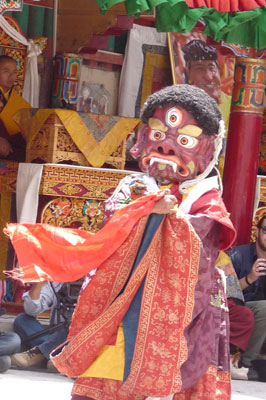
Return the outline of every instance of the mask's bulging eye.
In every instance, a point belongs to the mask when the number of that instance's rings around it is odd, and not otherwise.
[[[179,135],[177,138],[177,143],[183,147],[190,149],[194,148],[198,143],[199,142],[198,139],[195,138],[190,136],[184,135]]]
[[[175,107],[168,110],[166,116],[166,121],[167,125],[173,128],[179,126],[182,121],[182,112],[177,108]]]
[[[166,136],[165,133],[158,130],[151,130],[149,133],[149,139],[152,141],[160,141],[164,140]]]

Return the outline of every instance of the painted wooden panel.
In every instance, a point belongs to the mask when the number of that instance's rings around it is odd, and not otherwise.
[[[101,14],[99,7],[94,0],[74,0],[59,0],[58,7],[57,32],[57,53],[62,54],[66,52],[77,52],[80,48],[90,44],[92,36],[92,34],[102,34],[110,27],[116,26],[117,19],[117,15],[126,15],[124,3],[121,3],[115,6],[104,15]]]

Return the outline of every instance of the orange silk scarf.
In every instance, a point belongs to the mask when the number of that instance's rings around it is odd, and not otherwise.
[[[97,268],[115,252],[127,238],[136,222],[142,217],[151,213],[155,202],[164,196],[166,192],[160,192],[139,198],[128,205],[118,210],[102,229],[96,233],[91,233],[86,231],[75,229],[56,227],[50,225],[40,224],[8,224],[4,232],[10,239],[13,245],[18,258],[19,266],[19,270],[4,271],[14,279],[21,279],[24,283],[29,282],[41,281],[72,282],[81,278],[90,271]]]

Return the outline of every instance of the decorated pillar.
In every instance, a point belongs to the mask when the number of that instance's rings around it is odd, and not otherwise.
[[[224,170],[223,180],[224,188],[223,198],[228,210],[231,214],[231,218],[237,232],[237,237],[235,245],[248,243],[250,239],[256,184],[256,179],[258,167],[258,156],[263,117],[264,105],[264,96],[266,69],[266,60],[246,58],[240,57],[236,59],[235,74],[235,83],[232,98],[232,102]]]

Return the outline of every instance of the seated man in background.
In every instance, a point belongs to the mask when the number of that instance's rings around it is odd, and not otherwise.
[[[48,282],[38,283],[33,284],[30,290],[23,294],[24,306],[25,313],[19,314],[14,321],[14,330],[20,337],[27,350],[21,353],[14,354],[11,358],[14,364],[21,367],[40,367],[46,364],[48,368],[54,369],[52,364],[48,362],[50,356],[50,352],[60,344],[65,341],[68,333],[68,325],[64,323],[64,319],[60,312],[60,307],[59,292],[63,291],[65,285],[61,283]],[[31,336],[43,331],[45,328],[35,317],[51,308],[50,327],[58,325],[55,329],[32,339]]]
[[[25,100],[15,91],[14,86],[17,76],[17,68],[16,61],[11,57],[4,55],[0,56],[0,158],[21,162],[25,161],[25,157],[26,143],[25,139],[19,131],[18,127],[12,118],[15,113],[20,109],[25,108],[31,108],[30,104]]]
[[[244,297],[234,268],[228,255],[224,252],[219,252],[219,256],[216,262],[216,267],[224,272],[226,281],[226,293],[229,312],[230,331],[229,332],[230,356],[230,367],[231,379],[244,380],[248,380],[249,368],[245,368],[240,361],[241,354],[243,354],[246,350],[254,328],[254,315],[252,310],[245,305]]]
[[[250,308],[254,313],[255,323],[254,327],[247,349],[241,356],[241,361],[244,367],[252,368],[254,366],[258,373],[257,377],[261,380],[266,380],[266,361],[260,353],[266,337],[266,214],[258,222],[256,230],[256,242],[252,242],[245,245],[236,246],[228,252],[239,280],[240,285],[243,291],[246,306]],[[257,368],[258,364],[263,367]],[[260,374],[262,370],[262,376]]]
[[[1,332],[0,330],[0,373],[4,372],[10,368],[11,364],[11,360],[10,355],[15,353],[19,351],[20,349],[21,342],[19,337],[16,333],[12,332]],[[2,307],[0,310],[0,315],[4,314],[6,312],[5,311]]]

